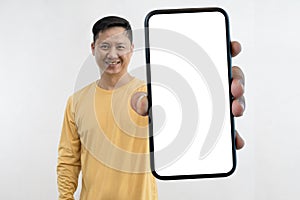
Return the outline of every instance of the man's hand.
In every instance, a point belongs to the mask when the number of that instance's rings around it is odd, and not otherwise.
[[[242,116],[245,109],[245,100],[243,95],[244,93],[244,88],[245,80],[244,75],[242,71],[239,67],[233,65],[232,70],[232,78],[231,91],[234,98],[234,100],[232,104],[232,112],[235,117],[237,117]],[[234,57],[238,55],[241,51],[241,46],[239,42],[234,41],[232,42],[231,43],[231,53],[232,57]],[[241,137],[237,131],[236,132],[236,148],[239,149],[243,148],[244,144],[245,144],[243,139]]]
[[[143,92],[136,92],[132,97],[131,102],[131,104],[132,108],[140,115],[145,116],[149,113],[147,113],[148,109],[148,104],[147,93]]]
[[[245,108],[245,100],[243,95],[244,93],[244,86],[245,80],[244,75],[240,68],[236,66],[232,66],[232,78],[231,91],[234,98],[234,100],[232,104],[232,112],[235,117],[239,117],[242,116]],[[139,114],[143,116],[147,115],[148,106],[148,102],[147,98],[146,93],[142,92],[137,92],[132,96],[131,103],[132,108]],[[232,57],[234,57],[238,55],[241,51],[241,47],[240,43],[239,43],[235,41],[231,42]],[[241,137],[237,131],[236,132],[236,148],[239,149],[243,148],[244,144],[245,144],[243,139]]]

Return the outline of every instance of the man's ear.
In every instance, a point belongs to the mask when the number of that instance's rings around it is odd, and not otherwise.
[[[130,52],[132,53],[134,49],[134,44],[131,44]]]
[[[93,42],[92,41],[91,46],[92,55],[95,56],[95,43]]]
[[[134,48],[134,44],[131,44],[130,49],[131,50],[127,53],[130,55],[130,59],[132,57]]]

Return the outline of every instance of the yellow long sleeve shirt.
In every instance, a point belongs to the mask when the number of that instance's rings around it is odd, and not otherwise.
[[[59,152],[57,169],[59,196],[59,200],[73,200],[75,191],[78,184],[78,175],[82,170],[82,187],[80,197],[81,200],[157,200],[157,191],[155,179],[150,172],[148,138],[148,118],[137,114],[132,108],[130,104],[130,100],[133,93],[137,91],[145,91],[146,89],[142,81],[135,78],[128,83],[114,90],[105,90],[97,86],[96,81],[75,93],[68,99],[63,124],[59,146]]]

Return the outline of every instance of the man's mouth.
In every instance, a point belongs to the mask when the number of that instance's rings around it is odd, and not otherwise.
[[[116,65],[122,63],[118,60],[116,61],[107,61],[106,64],[110,66]]]

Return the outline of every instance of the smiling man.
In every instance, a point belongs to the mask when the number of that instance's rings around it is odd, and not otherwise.
[[[94,24],[93,29],[94,38],[91,49],[101,72],[100,79],[75,92],[68,100],[65,113],[59,146],[59,153],[57,170],[59,194],[59,200],[72,200],[78,184],[78,176],[82,170],[82,187],[80,200],[106,200],[110,199],[127,200],[157,200],[156,182],[150,171],[148,148],[147,127],[148,121],[147,114],[148,104],[146,96],[146,87],[144,82],[130,75],[127,70],[134,48],[132,41],[132,31],[129,22],[121,17],[109,16],[101,19]],[[242,71],[237,67],[233,67],[232,91],[236,99],[233,103],[232,112],[237,116],[242,115],[244,109],[243,90],[244,77]],[[240,52],[240,43],[232,43],[233,57]],[[241,148],[244,142],[237,133],[237,147]]]
[[[100,80],[97,85],[104,89],[111,90],[115,88],[117,82],[123,77],[125,83],[130,80],[134,78],[128,74],[127,70],[133,50],[132,38],[131,33],[131,29],[127,30],[125,29],[126,27],[117,26],[108,28],[104,31],[97,34],[97,22],[92,30],[97,36],[91,46],[92,48],[92,53],[95,57],[96,61],[102,72],[102,75]]]

